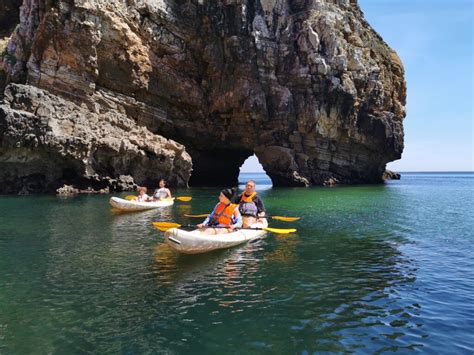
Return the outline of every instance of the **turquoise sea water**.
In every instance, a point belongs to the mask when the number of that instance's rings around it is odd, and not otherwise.
[[[197,188],[175,191],[176,195],[191,195],[191,203],[176,203],[172,208],[131,214],[113,214],[108,205],[108,196],[82,196],[64,199],[53,196],[0,197],[0,354],[51,353],[241,353],[384,352],[461,353],[472,354],[474,350],[474,271],[473,248],[474,175],[467,173],[440,174],[406,173],[401,180],[380,185],[328,188],[272,188],[265,175],[244,175],[256,179],[268,211],[274,215],[301,216],[302,220],[294,223],[274,222],[273,227],[297,227],[298,233],[288,236],[269,234],[265,239],[233,249],[193,256],[179,255],[163,244],[162,236],[149,222],[160,220],[193,223],[182,214],[209,212],[215,203],[218,189]]]

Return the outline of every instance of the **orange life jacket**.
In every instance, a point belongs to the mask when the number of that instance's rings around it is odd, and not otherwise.
[[[250,196],[246,196],[245,193],[246,192],[243,192],[241,198],[241,202],[253,202],[253,197],[257,195],[256,191],[255,193],[254,191]]]
[[[224,203],[220,202],[215,211],[214,215],[213,220],[219,224],[226,225],[231,225],[232,220],[232,216],[236,207],[237,207],[237,204],[233,204],[225,205]]]

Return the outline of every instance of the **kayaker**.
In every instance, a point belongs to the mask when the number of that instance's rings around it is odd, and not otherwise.
[[[198,228],[203,228],[207,227],[204,232],[206,234],[219,234],[231,232],[235,229],[242,227],[242,217],[238,208],[238,204],[231,203],[236,190],[227,188],[221,191],[219,195],[219,202],[208,217],[202,223],[197,225]],[[217,227],[219,228],[212,228]]]
[[[246,184],[245,189],[241,196],[237,198],[234,202],[239,204],[239,212],[241,213],[243,220],[243,228],[254,227],[262,227],[265,216],[265,208],[261,199],[255,190],[256,184],[254,180],[249,180]]]
[[[152,197],[154,201],[162,200],[164,199],[168,199],[172,198],[171,192],[170,191],[166,186],[167,183],[165,179],[161,179],[159,182],[159,189],[156,189]]]
[[[136,201],[139,202],[148,202],[152,199],[145,193],[147,192],[147,188],[145,187],[139,187],[138,190],[139,195],[138,196]]]

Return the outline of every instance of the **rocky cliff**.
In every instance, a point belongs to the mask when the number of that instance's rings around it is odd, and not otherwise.
[[[20,13],[20,24],[12,35],[3,56],[2,68],[7,82],[24,84],[6,86],[6,98],[0,108],[0,166],[15,177],[41,176],[45,181],[44,186],[73,178],[80,180],[108,181],[122,175],[132,175],[141,182],[166,173],[176,184],[185,185],[191,172],[189,153],[192,159],[191,184],[235,184],[243,160],[255,153],[275,185],[305,186],[324,183],[329,180],[344,183],[381,182],[386,163],[400,158],[403,147],[403,119],[405,115],[405,87],[403,68],[398,57],[368,25],[355,0],[235,0],[219,1],[197,0],[24,0]],[[131,143],[135,152],[131,156],[115,141],[124,136],[124,148],[131,133],[144,138],[143,142]],[[65,141],[79,139],[79,133],[88,148],[76,149],[77,154],[62,154],[68,149]],[[37,144],[30,145],[23,139],[33,131],[41,131]],[[169,165],[152,164],[162,153],[165,148]],[[43,165],[29,162],[29,155],[41,156]],[[39,112],[36,107],[43,105],[43,98],[48,98],[48,108]],[[97,138],[106,153],[95,153]],[[50,176],[51,164],[69,168],[58,168],[54,176]],[[154,148],[144,147],[149,140],[154,142]],[[47,145],[41,139],[45,134],[49,136]],[[165,144],[173,145],[172,149],[166,151]],[[71,123],[74,129],[63,128]]]

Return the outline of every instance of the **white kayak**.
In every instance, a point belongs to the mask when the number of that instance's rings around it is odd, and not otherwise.
[[[185,231],[185,230],[174,228],[165,232],[165,242],[174,249],[185,254],[194,254],[203,253],[215,250],[233,247],[247,242],[251,240],[258,239],[264,236],[267,232],[261,229],[239,229],[233,232],[213,235],[204,234],[202,230]],[[262,227],[266,227],[269,225],[265,222]]]
[[[153,209],[157,208],[171,206],[174,202],[174,198],[166,199],[154,202],[145,202],[131,201],[116,197],[111,197],[109,201],[112,206],[123,211],[137,211]]]

